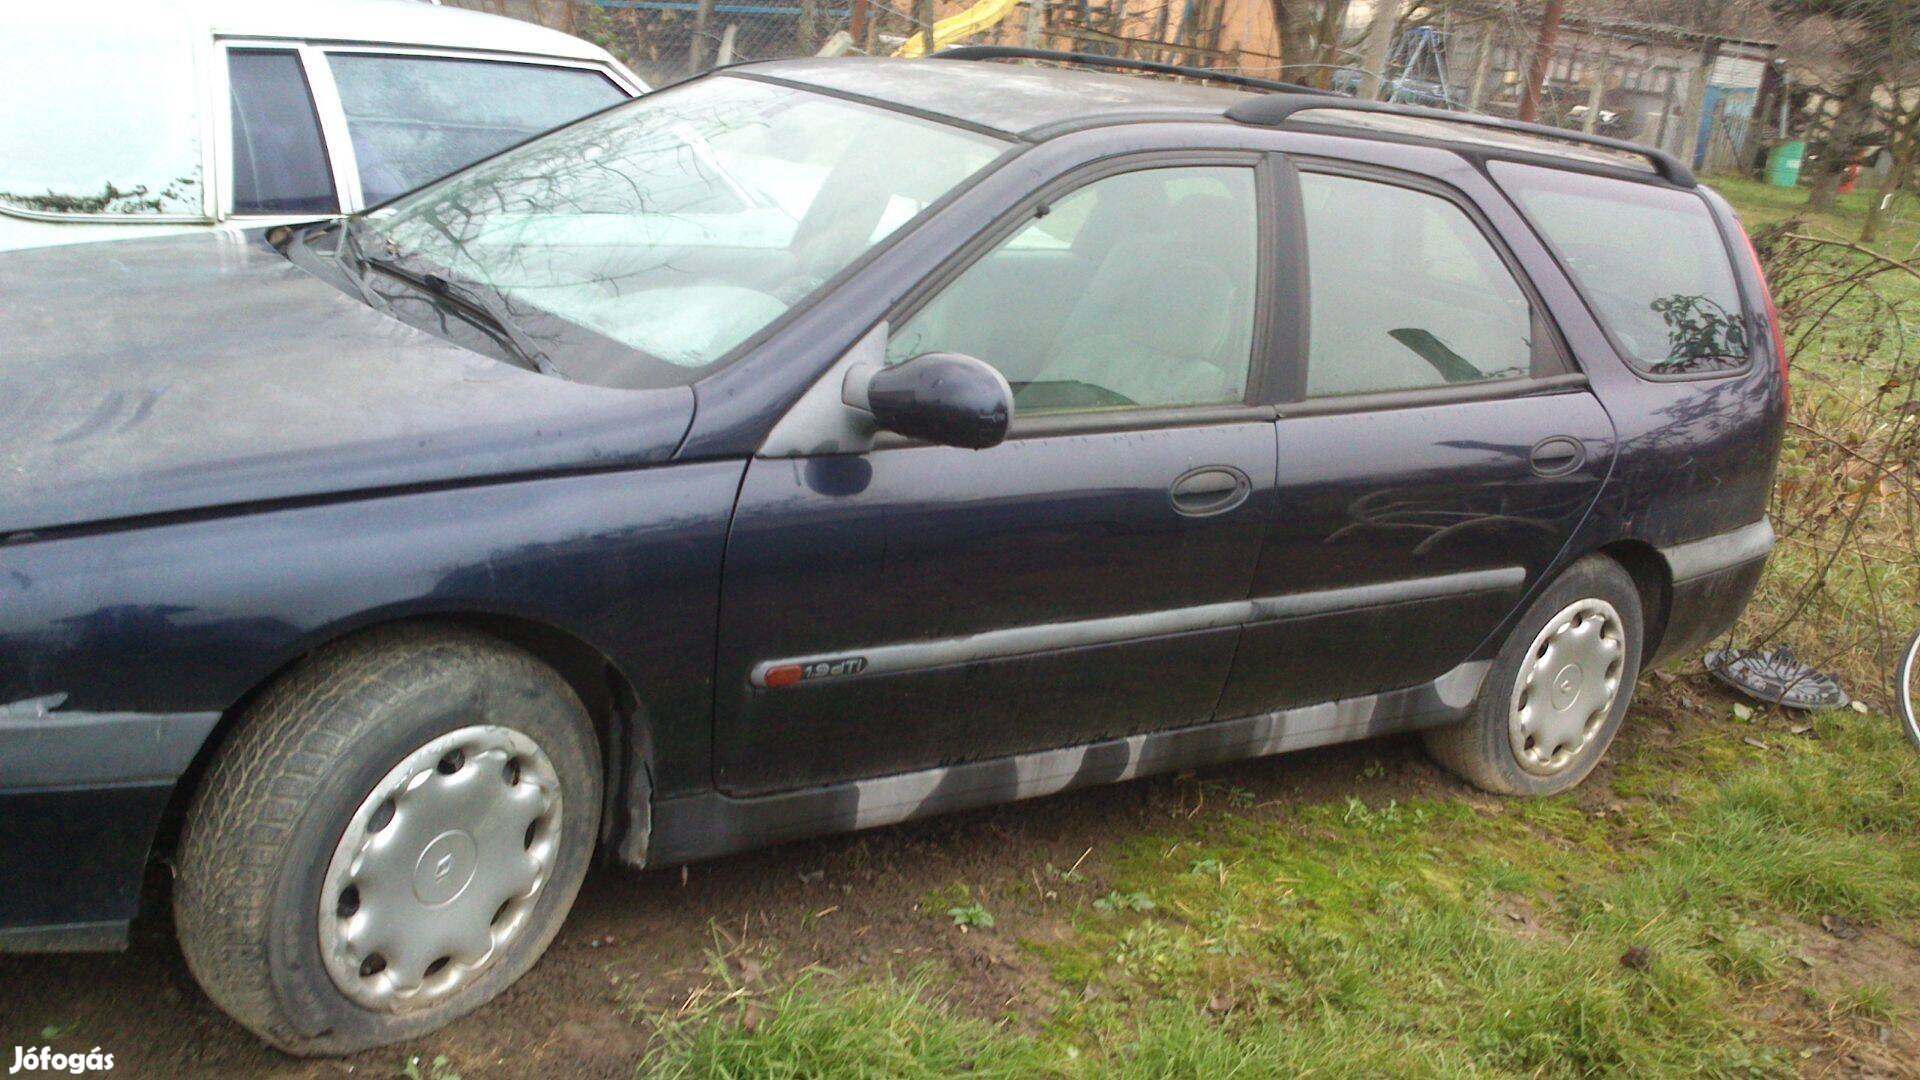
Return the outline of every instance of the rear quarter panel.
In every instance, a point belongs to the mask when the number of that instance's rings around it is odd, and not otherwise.
[[[1704,188],[1700,193],[1715,217],[1742,296],[1753,354],[1745,368],[1731,373],[1656,378],[1637,374],[1616,354],[1584,305],[1554,313],[1577,339],[1575,347],[1618,431],[1620,448],[1614,479],[1590,523],[1597,537],[1632,537],[1663,548],[1732,531],[1765,518],[1786,426],[1786,391],[1766,320],[1765,285],[1749,257],[1733,211],[1719,196]]]

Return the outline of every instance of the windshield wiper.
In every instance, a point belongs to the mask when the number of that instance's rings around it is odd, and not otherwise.
[[[350,221],[343,220],[339,225],[341,237],[335,247],[335,259],[366,303],[377,310],[387,307],[385,299],[372,289],[366,278],[366,268],[370,261],[362,250],[357,236],[353,231]],[[350,256],[356,264],[352,267],[345,266],[342,256]]]
[[[360,246],[350,223],[343,226],[343,249],[351,245],[349,253],[364,267],[370,267],[449,302],[447,306],[492,338],[527,367],[542,374],[564,379],[571,379],[532,340],[513,320],[502,305],[482,292],[466,287],[435,273],[418,273],[403,266],[396,260],[369,255]],[[361,277],[356,279],[364,293],[372,292]]]
[[[539,373],[565,379],[569,379],[513,320],[503,305],[483,292],[467,288],[436,274],[420,275],[419,282],[439,296],[474,309],[493,325],[505,338],[509,348]]]

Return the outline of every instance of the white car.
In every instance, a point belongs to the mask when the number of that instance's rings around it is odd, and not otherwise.
[[[0,251],[215,227],[235,230],[358,212],[551,128],[639,95],[648,87],[609,54],[588,42],[526,22],[411,0],[92,0],[72,8],[51,4],[9,6],[0,38]]]

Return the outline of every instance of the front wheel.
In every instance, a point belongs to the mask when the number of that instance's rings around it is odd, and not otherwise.
[[[1438,763],[1479,788],[1502,795],[1549,795],[1575,786],[1591,772],[1613,739],[1626,712],[1641,661],[1643,614],[1638,589],[1622,567],[1603,556],[1589,556],[1570,567],[1530,605],[1493,662],[1468,721],[1425,733],[1426,747]]]
[[[190,968],[214,1002],[272,1044],[294,1053],[347,1053],[422,1035],[482,1005],[531,967],[555,935],[587,869],[600,813],[600,756],[591,720],[568,684],[536,658],[494,639],[453,627],[411,626],[377,632],[320,652],[297,666],[257,701],[217,757],[190,809],[180,848],[175,899],[177,933]]]

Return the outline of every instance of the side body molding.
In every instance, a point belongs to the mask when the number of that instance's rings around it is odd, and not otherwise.
[[[1473,592],[1519,588],[1526,574],[1519,566],[1321,590],[1128,615],[1004,629],[960,637],[842,649],[828,655],[772,659],[757,663],[750,676],[755,688],[774,689],[794,683],[768,682],[768,674],[784,669],[821,670],[839,667],[832,676],[846,678],[910,671],[1219,628]]]
[[[907,820],[1176,770],[1261,756],[1450,723],[1466,717],[1491,664],[1475,660],[1456,667],[1431,683],[1411,688],[1087,744],[761,796],[736,798],[713,792],[656,802],[648,866],[690,862],[782,841],[892,824]]]

